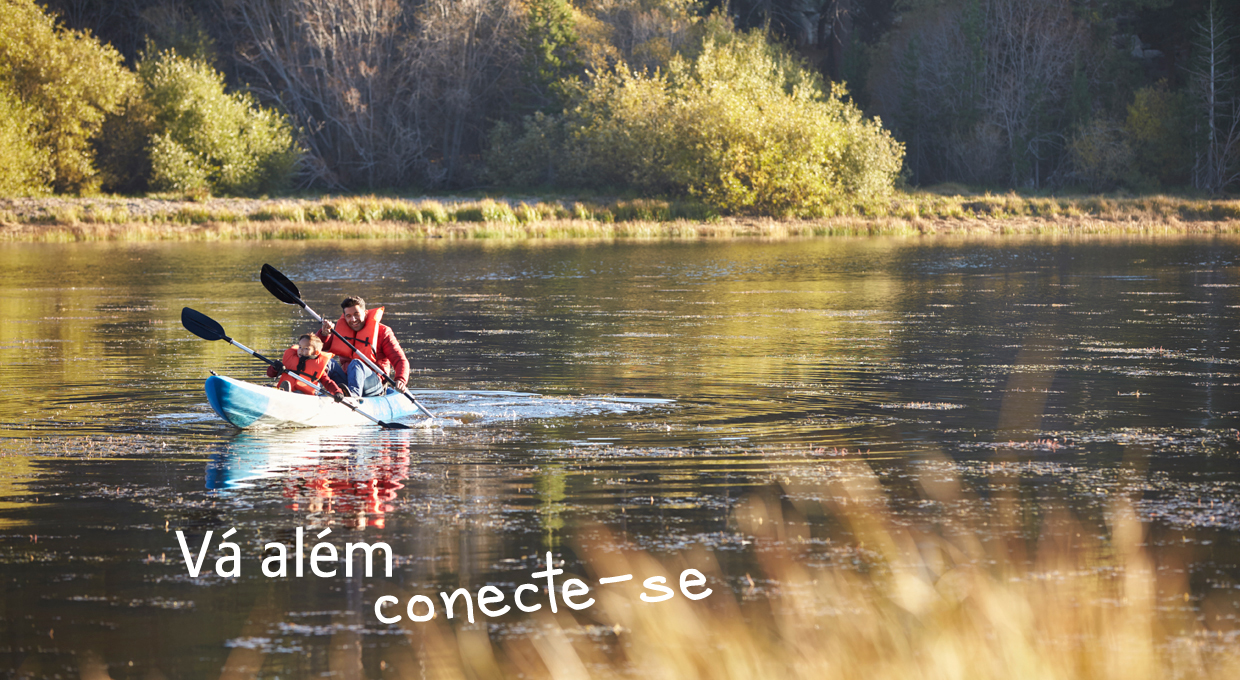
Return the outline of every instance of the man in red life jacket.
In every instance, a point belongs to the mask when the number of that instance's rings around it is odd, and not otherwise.
[[[364,362],[354,358],[353,350],[330,333],[332,327],[359,351],[391,376],[399,390],[405,389],[409,373],[409,363],[392,330],[380,322],[384,307],[367,310],[363,298],[350,296],[341,303],[343,313],[334,325],[326,319],[317,334],[323,341],[325,350],[334,354],[327,375],[353,396],[380,396],[386,391],[381,378],[369,369]]]
[[[321,352],[323,344],[319,337],[309,334],[304,334],[299,337],[297,345],[286,350],[282,358],[283,371],[271,365],[267,370],[268,377],[280,377],[277,387],[284,390],[307,394],[315,394],[314,390],[303,382],[291,376],[290,373],[295,373],[311,382],[320,386],[327,392],[336,395],[341,394],[341,388],[326,375],[332,355]]]

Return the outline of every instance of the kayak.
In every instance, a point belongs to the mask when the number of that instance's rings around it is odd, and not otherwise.
[[[222,376],[207,377],[205,388],[208,400],[213,410],[222,418],[238,428],[312,427],[359,425],[374,425],[373,421],[330,398],[284,391]],[[389,388],[385,395],[352,400],[360,410],[381,421],[388,422],[411,416],[418,412],[417,406],[405,396]]]

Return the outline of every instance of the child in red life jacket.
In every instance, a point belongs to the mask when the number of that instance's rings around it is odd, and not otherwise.
[[[291,376],[290,373],[296,373],[310,382],[318,385],[335,396],[342,393],[341,388],[326,375],[332,355],[321,351],[323,342],[316,336],[311,334],[303,334],[298,339],[298,344],[287,349],[284,353],[282,360],[284,372],[270,365],[267,370],[268,377],[280,377],[276,388],[306,394],[315,394],[315,390],[303,382]]]

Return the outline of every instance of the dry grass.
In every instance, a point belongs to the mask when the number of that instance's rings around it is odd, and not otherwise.
[[[1157,680],[1177,678],[1208,680],[1240,677],[1240,652],[1225,644],[1226,636],[1206,628],[1187,605],[1189,588],[1184,569],[1161,568],[1147,547],[1144,528],[1124,499],[1114,499],[1105,526],[1087,526],[1067,516],[1045,517],[1030,539],[1029,519],[1034,513],[1000,482],[993,513],[978,519],[951,516],[946,510],[933,529],[915,528],[888,509],[889,501],[867,465],[837,460],[835,480],[809,496],[825,500],[790,508],[775,495],[751,494],[732,516],[741,533],[753,539],[762,571],[745,577],[736,593],[713,558],[703,550],[664,566],[637,551],[627,551],[599,528],[582,533],[596,538],[577,550],[589,559],[587,579],[613,574],[636,573],[635,581],[590,592],[599,602],[576,616],[538,613],[520,635],[489,636],[486,626],[449,627],[440,619],[404,628],[411,644],[387,649],[382,663],[391,677],[584,679],[625,677],[710,680],[904,678],[927,680]],[[643,574],[674,574],[691,565],[711,576],[712,596],[694,603],[681,596],[653,605],[637,597]],[[802,554],[806,528],[802,513],[825,513],[850,536],[835,548],[850,557],[828,567],[809,568]],[[940,469],[920,482],[928,501],[946,509],[962,507],[960,485]]]
[[[581,202],[480,200],[468,201],[411,200],[365,196],[301,200],[158,202],[170,206],[137,212],[127,207],[148,199],[129,201],[55,198],[16,210],[11,205],[0,211],[0,240],[60,242],[108,240],[366,239],[479,238],[498,239],[559,238],[706,238],[755,237],[777,238],[844,235],[915,236],[945,234],[1175,234],[1240,232],[1240,201],[1216,201],[1160,196],[1121,198],[1093,196],[1071,198],[1027,197],[1015,194],[949,195],[933,191],[901,193],[889,200],[863,205],[840,203],[806,218],[721,217],[701,204],[651,199]]]

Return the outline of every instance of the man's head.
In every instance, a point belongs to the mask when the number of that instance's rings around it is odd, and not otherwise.
[[[322,347],[322,340],[312,334],[302,334],[298,340],[298,356],[311,358],[316,357],[320,354]]]
[[[355,296],[351,296],[344,299],[341,304],[344,314],[345,321],[354,332],[360,331],[364,327],[366,312],[365,302],[362,298]]]

